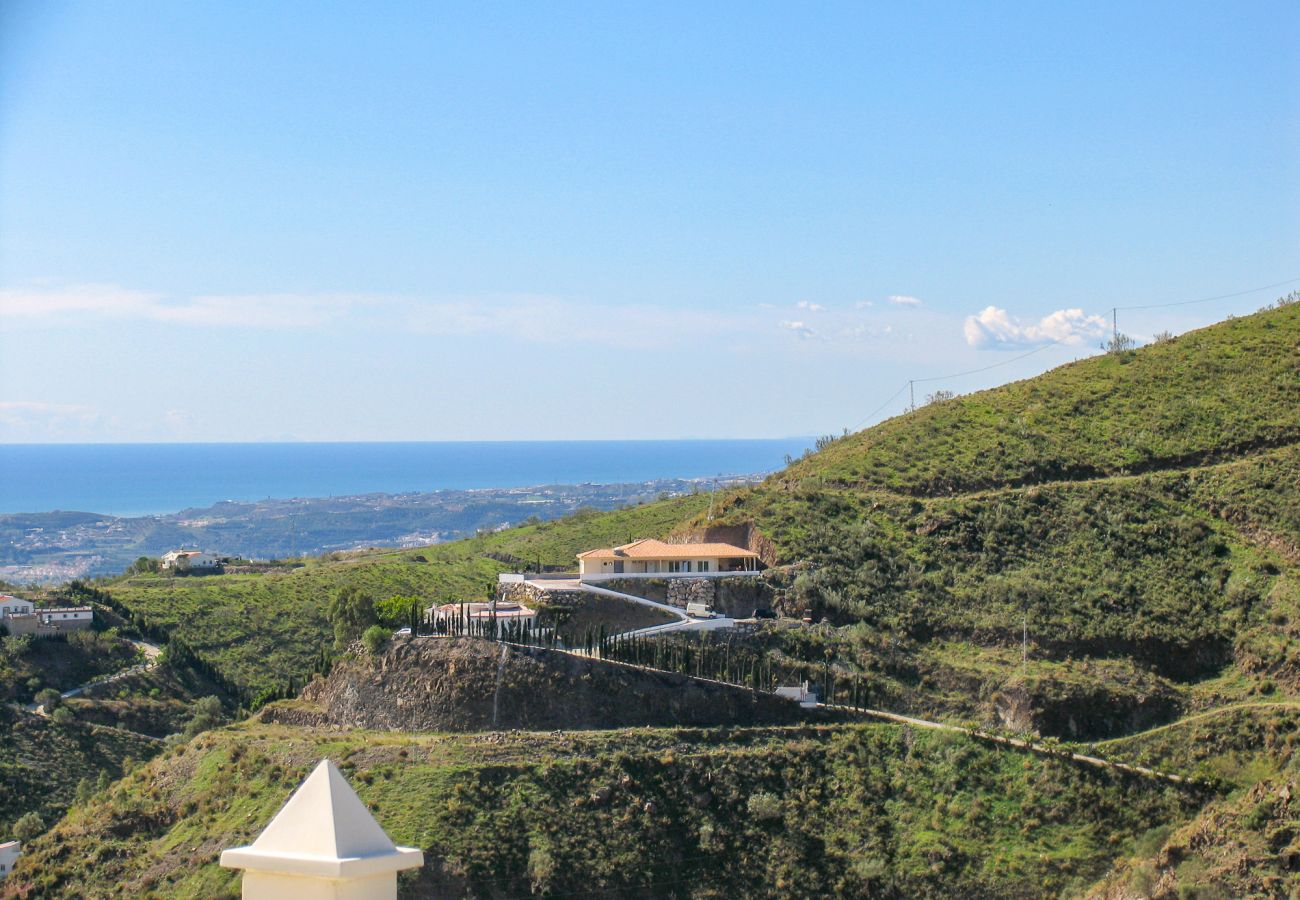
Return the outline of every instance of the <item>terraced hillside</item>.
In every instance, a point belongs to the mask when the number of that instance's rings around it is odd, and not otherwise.
[[[251,839],[321,756],[336,760],[395,840],[425,849],[428,865],[402,882],[401,895],[501,897],[588,894],[628,897],[701,896],[1030,896],[1082,890],[1103,874],[1114,854],[1135,851],[1153,828],[1188,817],[1195,801],[1181,790],[1053,759],[989,748],[971,740],[887,725],[745,729],[650,729],[563,734],[407,735],[384,732],[297,730],[275,725],[247,724],[206,735],[149,765],[72,814],[32,848],[10,887],[63,896],[237,897],[237,875],[215,865],[219,850]],[[95,866],[81,864],[86,847],[94,847]]]

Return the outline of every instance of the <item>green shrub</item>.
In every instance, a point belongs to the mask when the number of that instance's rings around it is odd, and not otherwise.
[[[368,652],[372,655],[377,654],[384,645],[390,639],[390,632],[387,627],[380,625],[371,625],[362,635],[362,641]]]

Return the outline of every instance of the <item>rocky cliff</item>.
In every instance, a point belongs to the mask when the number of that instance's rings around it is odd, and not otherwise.
[[[327,725],[401,731],[442,731],[598,729],[656,725],[695,726],[782,724],[804,720],[809,715],[789,700],[709,682],[536,648],[512,647],[475,639],[419,638],[395,642],[379,655],[339,663],[328,678],[317,679],[304,690],[299,700],[269,707],[262,713],[264,720],[305,725]]]

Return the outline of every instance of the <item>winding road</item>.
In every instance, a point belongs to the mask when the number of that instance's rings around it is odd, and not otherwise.
[[[159,664],[158,659],[164,651],[156,645],[142,640],[126,639],[145,656],[146,662],[137,664],[106,676],[100,676],[60,694],[62,700],[78,696],[90,687],[114,682],[130,676],[151,670]],[[24,709],[37,715],[45,716],[44,705],[34,703],[24,705]]]

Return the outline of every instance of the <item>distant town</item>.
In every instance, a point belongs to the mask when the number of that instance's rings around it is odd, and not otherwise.
[[[656,499],[753,483],[761,479],[761,473],[689,479],[660,479],[634,483],[561,485],[388,494],[381,493],[325,498],[269,499],[251,502],[223,501],[210,506],[157,516],[119,517],[89,512],[59,511],[0,515],[0,580],[12,584],[51,584],[72,579],[121,572],[141,556],[157,557],[178,547],[201,547],[228,559],[269,560],[373,547],[417,547],[501,529],[532,519],[545,520],[561,517],[584,507],[600,510],[639,505]]]

